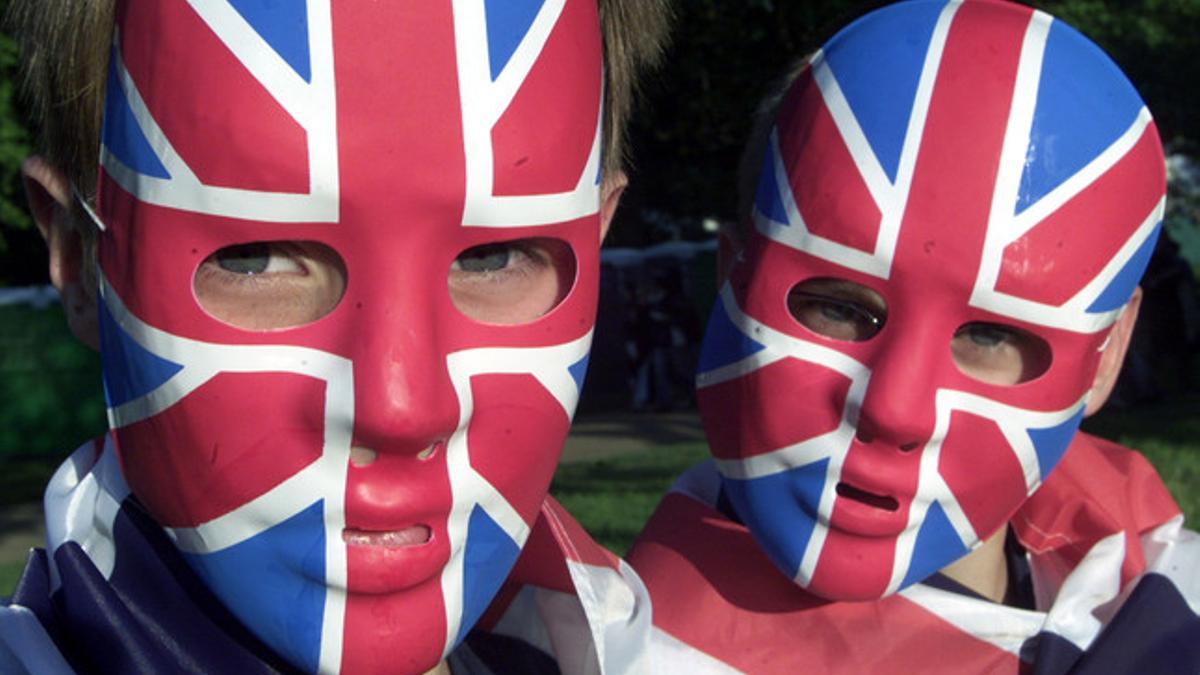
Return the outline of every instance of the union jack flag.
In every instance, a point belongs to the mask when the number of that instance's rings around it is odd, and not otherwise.
[[[853,24],[816,54],[785,96],[769,139],[746,250],[723,290],[709,325],[697,378],[705,428],[732,504],[779,568],[816,593],[836,592],[850,565],[874,598],[927,578],[1002,525],[1061,459],[1082,417],[1099,346],[1136,284],[1153,248],[1164,210],[1161,148],[1153,122],[1137,94],[1112,63],[1076,31],[1040,12],[998,1],[900,2]],[[956,369],[948,345],[958,326],[974,321],[1005,324],[1042,337],[1053,347],[1053,362],[1041,377],[1014,387],[982,384]],[[846,279],[880,291],[888,303],[887,324],[876,340],[840,343],[809,332],[789,314],[786,298],[797,281],[820,277]],[[843,481],[897,500],[884,534],[869,544],[848,541],[837,524],[852,515],[836,487]],[[867,425],[913,443],[884,457],[861,438]]]
[[[102,350],[109,417],[126,482],[221,601],[279,655],[308,672],[340,672],[383,657],[403,670],[435,663],[469,632],[512,567],[536,517],[583,381],[595,307],[600,172],[601,68],[595,3],[572,0],[463,0],[411,3],[262,2],[251,0],[174,0],[156,3],[119,2],[103,130],[99,195]],[[338,251],[348,270],[348,287],[338,307],[322,320],[286,331],[246,332],[212,319],[195,301],[191,283],[196,266],[217,248],[244,241],[319,241]],[[476,324],[454,310],[445,288],[448,265],[465,247],[521,237],[551,237],[570,243],[580,275],[553,315],[516,327]],[[409,589],[403,603],[346,589],[376,583],[371,560],[342,542],[345,528],[392,529],[427,523],[431,540],[380,582]],[[378,449],[380,459],[365,469],[349,465],[352,444]],[[79,542],[106,575],[121,560]],[[399,634],[434,648],[403,653],[389,637]],[[416,454],[435,444],[441,449],[428,461]]]
[[[1200,663],[1197,575],[1200,535],[1183,527],[1179,510],[1151,465],[1134,451],[1078,433],[1061,465],[1011,521],[1012,538],[1020,544],[1009,554],[1017,585],[1030,584],[1033,597],[1017,606],[990,601],[938,574],[888,597],[868,602],[838,602],[815,597],[778,572],[745,526],[729,518],[719,497],[722,480],[710,461],[689,469],[664,498],[627,556],[646,584],[655,607],[648,661],[659,669],[683,666],[696,673],[834,673],[899,672],[941,673],[1194,672]]]

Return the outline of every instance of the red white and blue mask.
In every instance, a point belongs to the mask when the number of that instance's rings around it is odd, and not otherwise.
[[[871,599],[893,593],[958,559],[1002,527],[1061,459],[1081,421],[1106,337],[1139,280],[1156,239],[1163,211],[1164,168],[1158,134],[1143,103],[1121,72],[1095,45],[1065,24],[1024,6],[988,0],[906,2],[874,11],[842,30],[817,53],[785,94],[768,142],[753,211],[753,226],[710,321],[697,378],[702,417],[729,504],[780,569],[800,586],[828,599]],[[1011,386],[983,382],[959,370],[949,348],[958,328],[973,322],[1008,326],[1044,341],[1052,358],[1038,376]],[[839,279],[869,288],[887,303],[886,323],[869,339],[842,342],[807,328],[789,310],[789,292],[812,279]]]
[[[590,0],[368,2],[217,0],[119,3],[102,138],[99,192],[102,352],[109,417],[127,484],[220,601],[277,654],[305,672],[424,672],[454,648],[478,619],[517,558],[547,490],[581,386],[594,322],[598,272],[602,70],[598,10]],[[265,241],[319,242],[338,254],[346,270],[345,294],[331,312],[308,324],[268,332],[241,329],[209,316],[192,290],[201,261],[226,246]],[[577,271],[564,298],[546,315],[515,326],[474,321],[456,308],[447,289],[447,271],[465,248],[536,236],[567,245]],[[347,545],[344,531],[403,532],[428,527],[427,544],[392,548]],[[370,448],[379,456],[367,466],[349,463],[351,446]]]

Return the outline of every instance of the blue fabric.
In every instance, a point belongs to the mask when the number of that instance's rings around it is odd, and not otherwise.
[[[248,633],[203,586],[159,528],[131,498],[123,502],[112,528],[119,552],[110,579],[105,579],[75,542],[64,543],[53,555],[62,585],[51,596],[46,555],[40,551],[32,557],[10,602],[31,608],[63,656],[78,674],[118,673],[136,675],[183,672],[269,674],[296,672]]]

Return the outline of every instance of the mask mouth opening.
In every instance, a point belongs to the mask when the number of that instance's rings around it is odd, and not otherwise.
[[[388,548],[403,548],[426,545],[432,541],[432,529],[426,524],[416,524],[401,529],[384,531],[364,530],[353,528],[347,528],[343,530],[342,535],[343,542],[351,546],[381,547]]]
[[[844,482],[839,482],[836,486],[836,493],[841,497],[859,502],[878,509],[894,512],[899,509],[899,502],[893,497],[886,495],[880,495],[872,493]]]

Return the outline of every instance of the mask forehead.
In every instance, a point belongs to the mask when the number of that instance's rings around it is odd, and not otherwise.
[[[799,584],[830,599],[866,599],[894,592],[946,566],[1000,526],[1056,465],[1078,426],[1105,333],[1127,300],[1152,249],[1163,211],[1164,172],[1157,132],[1139,97],[1109,59],[1074,30],[1031,8],[989,0],[958,2],[904,2],[872,12],[840,32],[814,56],[781,100],[755,195],[753,230],[710,322],[697,378],[702,416],[731,503],[779,567]],[[1012,387],[983,383],[958,370],[950,343],[961,327],[974,321],[1018,327],[1046,341],[1053,353],[1049,369],[1033,380]],[[874,289],[888,307],[880,333],[862,342],[839,341],[810,332],[789,311],[789,291],[803,280],[825,277],[848,280]]]
[[[589,2],[272,3],[238,1],[119,3],[102,139],[99,200],[103,354],[111,423],[130,486],[217,595],[252,631],[297,667],[325,672],[374,668],[384,663],[412,671],[430,667],[472,627],[513,564],[543,498],[581,386],[594,319],[598,268],[602,71],[597,7]],[[250,333],[205,315],[192,293],[193,274],[205,257],[230,244],[285,239],[328,244],[345,262],[348,283],[340,305],[320,321],[286,330]],[[570,292],[550,314],[520,326],[484,325],[457,312],[447,292],[447,273],[457,254],[472,245],[528,237],[554,237],[571,247],[577,272]],[[343,529],[385,530],[428,524],[431,543],[387,566],[343,543]],[[369,470],[348,466],[352,443],[379,451]],[[416,457],[433,446],[432,460]]]
[[[1133,287],[1152,247],[1162,210],[1164,172],[1157,134],[1140,98],[1108,58],[1074,30],[1042,13],[998,2],[960,3],[918,2],[889,6],[853,24],[824,46],[785,97],[768,151],[756,204],[758,230],[766,237],[833,264],[881,281],[916,276],[967,295],[963,303],[1052,327],[1088,333],[1108,325]]]

